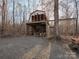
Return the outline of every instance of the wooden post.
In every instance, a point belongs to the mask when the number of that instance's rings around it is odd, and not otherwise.
[[[35,15],[33,20],[34,22],[35,20]]]
[[[38,16],[39,14],[37,12],[37,22],[38,20]]]
[[[39,15],[39,19],[41,22],[41,15]]]

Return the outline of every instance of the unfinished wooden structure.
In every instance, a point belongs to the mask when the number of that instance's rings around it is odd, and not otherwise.
[[[48,28],[48,21],[47,23],[48,20],[46,16],[45,11],[37,10],[35,11],[34,11],[30,14],[29,21],[27,24],[26,22],[27,34],[28,35],[40,36],[44,36],[48,35],[48,31],[49,33]]]
[[[47,16],[46,15],[45,11],[37,10],[32,12],[32,13],[30,14],[29,21],[26,23],[26,27],[27,29],[26,29],[27,30],[26,33],[27,33],[27,35],[30,35],[30,36],[33,35],[33,36],[44,36],[48,38],[52,38],[53,36],[55,36],[55,29],[54,28],[57,26],[55,25],[55,20],[48,20]],[[58,29],[56,31],[58,30],[58,33],[59,35],[63,35],[67,33],[68,36],[68,35],[73,33],[73,34],[75,33],[75,22],[77,22],[75,21],[75,18],[58,19],[59,20],[59,23],[58,23]],[[70,23],[70,25],[67,25],[67,27],[65,27],[66,29],[64,29],[64,26],[66,26],[66,24],[65,24],[66,22],[69,24]],[[69,32],[68,33],[66,32],[66,29],[67,29],[67,31],[69,30]],[[72,26],[74,29],[72,30]],[[64,30],[66,33],[64,33]],[[73,21],[73,24],[72,24]]]

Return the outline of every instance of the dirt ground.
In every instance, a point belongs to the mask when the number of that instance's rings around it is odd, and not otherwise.
[[[37,37],[33,37],[29,36],[27,37],[21,37],[7,38],[3,38],[5,39],[0,38],[0,59],[78,59],[78,57],[75,52],[72,52],[72,49],[71,51],[67,44],[57,41],[53,41],[49,42],[46,38]]]

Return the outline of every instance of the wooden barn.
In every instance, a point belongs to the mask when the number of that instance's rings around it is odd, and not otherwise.
[[[41,36],[47,36],[47,35],[49,31],[48,30],[48,21],[47,23],[48,20],[46,16],[46,15],[45,11],[37,10],[35,11],[33,11],[30,15],[28,24],[27,22],[26,24],[27,32],[26,30],[27,34],[28,35]]]

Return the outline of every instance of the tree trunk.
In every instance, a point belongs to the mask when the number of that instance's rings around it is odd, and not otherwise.
[[[5,0],[3,0],[2,3],[2,29],[1,34],[3,35],[4,34],[5,24]]]
[[[56,38],[58,35],[58,30],[59,18],[58,5],[58,0],[54,0],[54,21],[55,19],[54,26],[54,34]]]
[[[78,31],[78,10],[77,1],[75,0],[75,4],[76,10],[76,31],[75,29],[77,35]]]
[[[13,28],[15,28],[15,1],[13,0]]]

